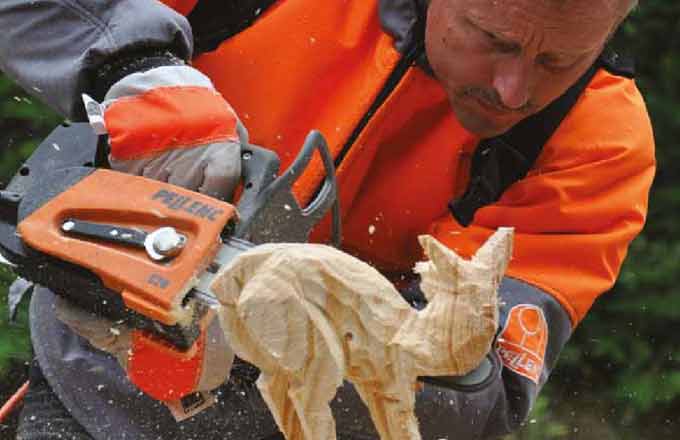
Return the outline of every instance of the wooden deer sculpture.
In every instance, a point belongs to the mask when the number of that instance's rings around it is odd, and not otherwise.
[[[421,439],[414,411],[417,376],[462,375],[477,366],[489,350],[497,328],[497,289],[511,254],[512,228],[500,228],[470,260],[464,260],[430,236],[418,237],[429,261],[417,264],[415,269],[421,276],[421,287],[430,304],[419,312],[408,305],[388,280],[370,266],[331,247],[309,244],[275,244],[259,246],[241,255],[217,276],[211,288],[223,304],[219,314],[223,328],[236,354],[262,370],[257,385],[281,430],[288,440],[336,439],[335,424],[329,405],[344,378],[352,382],[367,407],[382,440],[414,440]]]

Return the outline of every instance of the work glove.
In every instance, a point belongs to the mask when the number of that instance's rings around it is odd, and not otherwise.
[[[247,133],[231,107],[214,88],[209,78],[189,65],[157,67],[147,71],[130,74],[115,83],[106,94],[103,102],[99,103],[87,95],[83,95],[86,112],[92,126],[97,134],[108,134],[110,147],[109,160],[112,169],[170,183],[224,200],[229,200],[239,182],[241,171],[240,145],[247,142]]]

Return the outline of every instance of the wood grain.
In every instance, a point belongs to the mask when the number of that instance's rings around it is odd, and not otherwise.
[[[262,370],[257,384],[280,429],[288,440],[336,439],[335,423],[328,405],[344,379],[352,382],[368,409],[382,440],[420,440],[414,409],[417,376],[463,375],[477,366],[489,351],[498,325],[497,289],[511,255],[513,230],[501,227],[479,250],[471,260],[465,260],[430,236],[418,237],[429,261],[418,263],[414,269],[421,277],[421,288],[430,304],[418,312],[408,305],[391,283],[372,267],[331,247],[312,244],[272,244],[259,246],[239,256],[217,276],[211,288],[223,305],[218,312],[224,331],[236,354]]]

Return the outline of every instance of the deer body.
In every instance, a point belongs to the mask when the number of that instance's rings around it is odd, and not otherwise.
[[[490,349],[498,322],[496,292],[510,256],[512,229],[500,229],[470,260],[465,260],[428,235],[419,238],[429,260],[415,267],[421,278],[421,287],[430,304],[419,312],[407,304],[389,281],[370,266],[331,247],[309,244],[273,244],[259,246],[241,255],[217,276],[212,289],[223,304],[218,316],[235,353],[262,370],[257,384],[278,425],[288,440],[335,439],[335,424],[328,404],[345,378],[351,382],[368,408],[382,440],[420,440],[414,409],[417,376],[462,375],[476,367]]]

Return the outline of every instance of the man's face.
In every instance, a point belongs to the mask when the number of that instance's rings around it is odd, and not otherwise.
[[[521,120],[543,108],[563,93],[587,70],[601,51],[608,37],[622,16],[620,2],[611,0],[566,0],[561,2],[554,0],[430,0],[426,33],[426,46],[428,57],[437,78],[445,88],[456,116],[465,128],[482,137],[491,137],[504,132]]]

